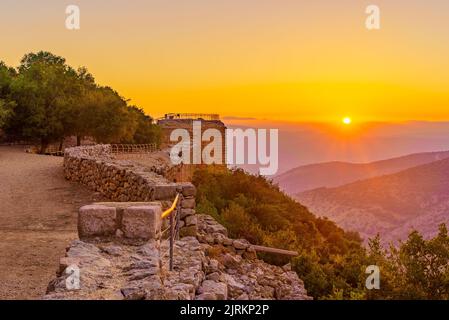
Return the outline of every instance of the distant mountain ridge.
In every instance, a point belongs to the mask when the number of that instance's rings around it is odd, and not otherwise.
[[[449,158],[449,151],[442,151],[440,152],[431,152],[417,153],[399,157],[367,163],[353,163],[336,161],[313,164],[302,166],[292,169],[273,178],[273,182],[279,185],[282,190],[289,194],[293,195],[297,193],[322,187],[338,187],[352,182],[382,175],[395,173],[406,169],[425,164],[444,159]]]
[[[393,241],[406,238],[411,229],[417,229],[426,237],[432,236],[437,232],[439,223],[449,223],[449,159],[445,159],[404,170],[393,174],[385,175],[351,183],[336,188],[321,188],[295,194],[294,198],[307,207],[312,212],[318,215],[327,217],[345,229],[358,231],[362,237],[366,239],[380,233],[384,241]]]

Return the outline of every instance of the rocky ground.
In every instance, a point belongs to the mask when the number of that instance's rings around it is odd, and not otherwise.
[[[78,208],[83,205],[104,199],[80,185],[66,181],[63,176],[62,165],[63,158],[24,153],[23,147],[10,147],[0,146],[0,299],[40,299],[45,292],[48,283],[53,276],[60,257],[71,240],[77,238],[76,228]]]
[[[307,294],[302,281],[287,266],[281,267],[274,266],[257,259],[254,252],[246,241],[229,239],[225,228],[208,216],[198,215],[199,237],[185,237],[176,242],[174,253],[174,271],[168,271],[168,241],[151,241],[139,247],[113,243],[88,243],[77,240],[70,245],[65,256],[61,260],[57,278],[50,282],[45,299],[126,299],[132,300],[145,299],[155,299],[170,300],[174,299],[201,300],[231,299],[236,300],[271,299],[311,299]],[[76,265],[80,270],[80,290],[67,290],[66,281],[68,276],[64,271],[69,265]]]

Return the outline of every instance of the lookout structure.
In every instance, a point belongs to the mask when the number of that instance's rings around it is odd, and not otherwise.
[[[162,128],[162,135],[161,142],[163,147],[168,147],[178,142],[175,141],[170,141],[170,137],[173,130],[178,129],[184,129],[188,131],[192,142],[193,136],[194,121],[201,121],[201,136],[203,136],[204,132],[209,129],[217,129],[221,135],[222,164],[216,164],[215,167],[221,168],[226,167],[226,125],[220,120],[220,116],[217,114],[183,113],[169,113],[158,119],[157,124]],[[181,181],[190,181],[195,170],[196,169],[205,165],[206,164],[181,164],[178,168],[179,172],[175,175],[174,180]],[[212,142],[207,140],[205,141],[201,141],[201,154],[206,146]],[[193,154],[191,154],[191,159],[193,159]]]

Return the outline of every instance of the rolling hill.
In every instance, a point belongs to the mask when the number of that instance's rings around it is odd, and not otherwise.
[[[355,182],[334,188],[320,188],[295,194],[294,198],[307,207],[318,216],[324,216],[329,218],[345,229],[357,231],[366,239],[380,233],[384,241],[393,241],[406,238],[410,230],[414,228],[421,232],[426,237],[433,236],[438,229],[438,225],[443,222],[449,223],[449,159],[445,159],[418,166],[393,174],[386,175]]]
[[[444,151],[440,152],[429,152],[412,154],[395,158],[367,163],[352,163],[335,161],[301,166],[288,171],[273,178],[273,182],[278,184],[280,188],[287,193],[292,195],[301,192],[322,187],[328,187],[328,188],[341,186],[355,181],[387,174],[395,173],[409,168],[425,164],[444,159],[449,158],[449,151]]]

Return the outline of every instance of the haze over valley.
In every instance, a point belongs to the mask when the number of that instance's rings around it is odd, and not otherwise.
[[[439,224],[449,222],[449,160],[448,158],[413,167],[396,173],[361,180],[332,188],[320,188],[294,194],[293,197],[319,216],[327,217],[345,229],[358,231],[365,240],[374,237],[378,232],[384,242],[404,240],[412,230],[418,230],[424,237],[429,238],[437,233]]]

